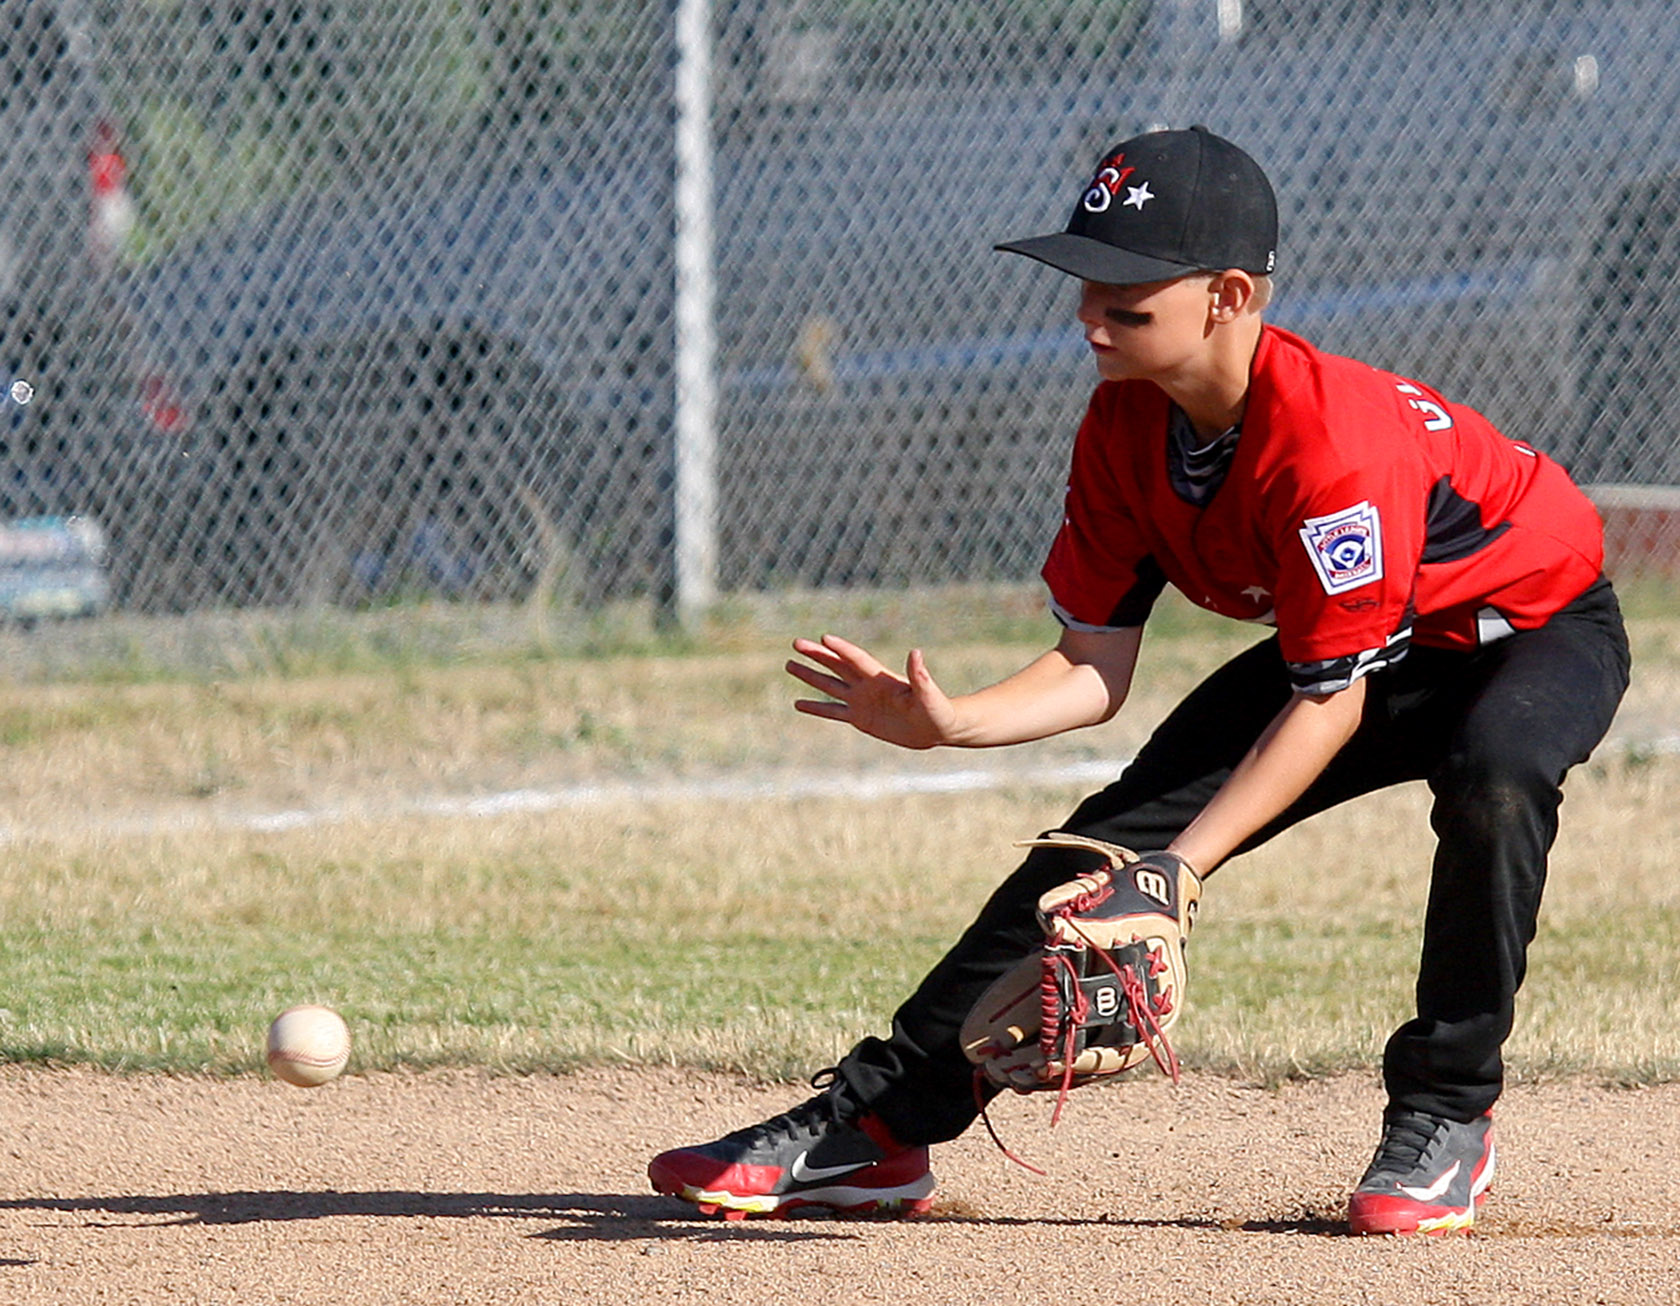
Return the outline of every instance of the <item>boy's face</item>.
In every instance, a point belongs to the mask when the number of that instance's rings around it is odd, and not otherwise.
[[[1160,380],[1167,378],[1194,359],[1201,351],[1212,331],[1215,297],[1212,286],[1216,278],[1206,273],[1194,273],[1170,280],[1125,286],[1083,281],[1077,316],[1094,354],[1100,376],[1109,381],[1136,379]]]

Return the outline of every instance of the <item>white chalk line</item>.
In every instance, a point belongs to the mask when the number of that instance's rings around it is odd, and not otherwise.
[[[68,825],[77,832],[119,837],[138,837],[206,829],[274,833],[341,824],[408,819],[485,819],[606,805],[656,805],[673,803],[782,801],[808,798],[871,801],[923,794],[964,794],[1011,788],[1104,785],[1117,778],[1131,759],[1122,757],[1005,768],[970,768],[941,771],[895,771],[846,774],[800,772],[771,775],[734,773],[666,780],[615,779],[541,788],[522,788],[475,796],[407,796],[387,802],[365,802],[263,811],[214,810],[147,814],[56,823],[50,831],[0,825],[0,844],[65,833]],[[1642,739],[1610,739],[1605,746],[1632,757],[1680,754],[1680,734]]]
[[[50,832],[17,825],[0,826],[0,844],[74,831],[116,837],[136,837],[210,829],[272,833],[359,822],[448,818],[481,819],[607,805],[656,805],[687,802],[753,802],[814,798],[877,801],[896,796],[977,792],[1014,787],[1105,784],[1116,778],[1130,759],[1119,758],[1010,769],[844,773],[728,774],[667,780],[618,779],[541,788],[522,788],[475,796],[428,795],[403,797],[387,802],[364,802],[262,811],[214,810],[163,812],[55,823]]]

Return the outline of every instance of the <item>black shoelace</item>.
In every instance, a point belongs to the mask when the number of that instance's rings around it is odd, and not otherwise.
[[[727,1136],[731,1140],[754,1141],[779,1135],[790,1139],[819,1130],[826,1125],[840,1125],[848,1123],[842,1116],[838,1094],[829,1091],[839,1076],[834,1068],[825,1068],[811,1077],[811,1086],[819,1090],[815,1096],[769,1119],[734,1132]]]
[[[1373,1170],[1394,1170],[1403,1173],[1415,1167],[1439,1130],[1441,1122],[1434,1117],[1414,1112],[1402,1112],[1388,1118],[1373,1164]]]

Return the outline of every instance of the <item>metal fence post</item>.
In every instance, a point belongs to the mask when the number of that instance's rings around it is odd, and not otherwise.
[[[692,625],[715,600],[717,560],[715,310],[712,152],[711,141],[711,0],[677,0],[675,14],[676,58],[675,309],[675,613],[681,625]]]

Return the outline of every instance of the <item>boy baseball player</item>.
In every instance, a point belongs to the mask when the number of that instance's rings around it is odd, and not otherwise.
[[[1173,711],[1116,781],[1084,801],[1060,828],[1143,851],[1203,876],[1294,823],[1354,796],[1412,779],[1429,784],[1435,845],[1414,1014],[1389,1037],[1382,1062],[1387,1099],[1377,1151],[1349,1199],[1350,1228],[1364,1234],[1468,1229],[1495,1173],[1491,1110],[1502,1089],[1502,1054],[1536,921],[1564,778],[1603,738],[1628,681],[1628,649],[1616,600],[1602,573],[1602,531],[1594,509],[1557,464],[1421,382],[1328,354],[1263,320],[1277,249],[1276,199],[1262,169],[1238,147],[1200,127],[1128,139],[1104,156],[1063,231],[999,246],[1078,278],[1080,320],[1100,378],[1075,442],[1063,521],[1043,571],[1061,633],[1055,647],[997,685],[949,697],[914,650],[902,677],[840,637],[796,641],[790,673],[825,697],[795,706],[905,748],[999,746],[1108,721],[1125,703],[1152,603],[1168,583],[1205,609],[1276,630],[1211,675]],[[957,1033],[978,995],[1041,941],[1036,902],[1085,869],[1076,852],[1036,847],[896,1014],[887,1038],[866,1038],[812,1083],[822,1091],[791,1111],[713,1142],[664,1152],[649,1165],[654,1188],[726,1212],[780,1213],[806,1204],[865,1211],[925,1211],[933,1188],[927,1146],[957,1137],[978,1114],[975,1080]]]

